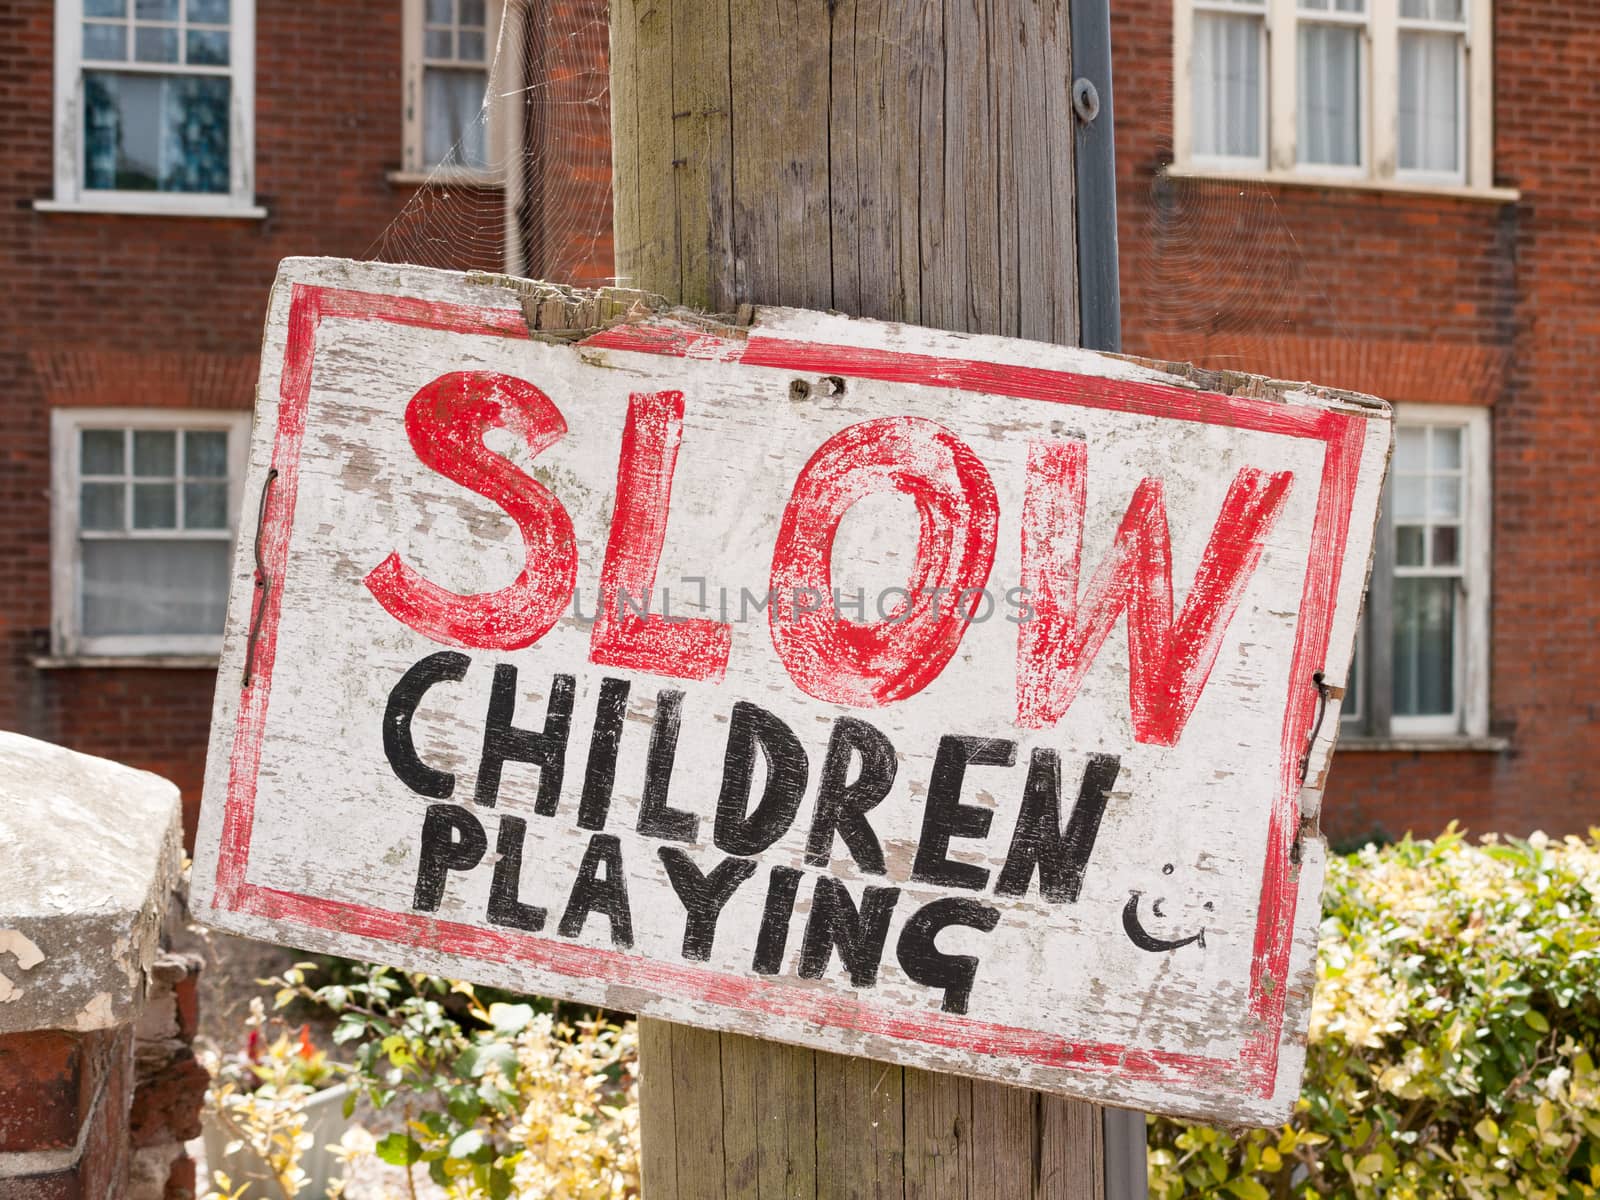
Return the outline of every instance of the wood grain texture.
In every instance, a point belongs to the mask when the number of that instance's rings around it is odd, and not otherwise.
[[[906,1099],[903,1086],[904,1070],[888,1063],[830,1054],[815,1054],[817,1130],[817,1200],[897,1200],[902,1194],[909,1162],[905,1134]]]
[[[812,1200],[818,1188],[816,1054],[805,1049],[727,1033],[720,1037],[721,1088],[723,1096],[725,1188],[728,1200]]]
[[[621,281],[699,307],[726,312],[745,302],[824,308],[948,329],[1077,341],[1068,8],[1024,0],[771,0],[730,8],[724,0],[621,0],[612,8],[617,256]]]
[[[650,1070],[640,1077],[641,1110],[656,1113],[675,1109],[676,1080],[674,1065],[674,1037],[677,1026],[664,1021],[641,1021],[639,1025],[639,1051],[641,1060],[650,1063]],[[677,1138],[674,1118],[671,1124],[657,1126],[651,1136],[641,1138],[641,1175],[650,1181],[651,1195],[668,1200],[675,1200],[679,1196],[677,1163]]]
[[[1037,1101],[1038,1111],[1032,1130],[1037,1140],[1037,1180],[1034,1196],[1039,1200],[1102,1200],[1107,1193],[1106,1165],[1103,1157],[1104,1135],[1100,1109],[1061,1097],[1040,1094]]]
[[[618,193],[634,193],[650,145],[676,144],[674,211],[618,201],[616,239],[621,280],[684,302],[725,310],[745,301],[838,309],[857,315],[1069,343],[1077,338],[1067,6],[1005,0],[910,3],[905,0],[767,0],[732,11],[716,0],[620,0],[613,7],[613,72],[620,94],[670,61],[673,73],[692,72],[694,96],[727,94],[731,174],[721,175],[721,141],[706,122],[706,161],[683,162],[684,101],[676,100],[670,131],[657,111],[632,106],[616,124]],[[997,1084],[925,1077],[906,1106],[907,1117],[932,1138],[945,1091],[960,1092],[986,1112],[1034,1110],[1024,1094]],[[909,1196],[924,1169],[952,1174],[947,1188],[926,1195],[965,1195],[973,1161],[912,1158],[904,1186]],[[997,1161],[1029,1163],[1038,1128],[1030,1119],[995,1142]],[[676,236],[682,262],[732,260],[732,273],[704,280],[694,269],[672,270],[655,249]],[[729,1124],[733,1162],[771,1161],[753,1126]],[[647,3],[672,8],[670,42],[637,36],[638,11]],[[741,1082],[760,1053],[742,1039],[729,1038]],[[820,1119],[859,1126],[866,1114],[848,1105]],[[645,1106],[646,1137],[664,1125],[653,1102]],[[675,35],[687,23],[702,34],[686,46]],[[838,1171],[822,1171],[816,1187],[837,1187]],[[796,1063],[796,1087],[817,1068]],[[754,1196],[772,1184],[757,1171]],[[790,1166],[783,1178],[808,1194]]]

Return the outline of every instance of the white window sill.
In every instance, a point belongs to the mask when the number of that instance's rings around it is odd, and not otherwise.
[[[1312,172],[1233,169],[1168,164],[1163,170],[1172,178],[1254,183],[1272,186],[1358,190],[1409,195],[1423,195],[1494,204],[1516,203],[1522,195],[1517,188],[1479,187],[1393,178],[1384,179],[1342,174],[1317,174]]]
[[[41,199],[33,201],[34,211],[49,213],[105,214],[247,220],[260,220],[268,217],[268,209],[259,205],[242,206],[224,200],[201,204],[173,204],[163,199],[119,198],[63,200]]]
[[[1511,748],[1509,738],[1490,736],[1452,735],[1423,735],[1392,737],[1368,737],[1342,735],[1337,743],[1336,754],[1344,752],[1451,753],[1503,753]]]
[[[111,655],[80,654],[59,656],[55,655],[32,657],[31,664],[39,670],[127,668],[189,670],[217,670],[220,656],[213,654],[179,654]]]
[[[389,184],[399,186],[453,186],[492,189],[505,187],[504,177],[499,173],[461,169],[440,168],[432,171],[396,170],[386,172],[385,177]]]

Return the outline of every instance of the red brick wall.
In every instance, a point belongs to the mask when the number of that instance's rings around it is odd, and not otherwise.
[[[1339,189],[1310,189],[1174,179],[1160,173],[1172,154],[1171,0],[1113,0],[1124,331],[1127,350],[1349,386],[1399,401],[1492,405],[1494,469],[1491,732],[1511,739],[1508,753],[1340,753],[1330,776],[1323,825],[1335,839],[1373,831],[1434,833],[1454,818],[1474,830],[1577,832],[1600,822],[1600,702],[1592,697],[1600,668],[1600,537],[1592,533],[1591,498],[1600,488],[1600,430],[1589,365],[1600,329],[1595,218],[1600,208],[1600,168],[1590,150],[1600,129],[1600,10],[1559,0],[1520,0],[1496,5],[1496,182],[1522,189],[1517,205]]]
[[[0,443],[0,726],[156,771],[181,785],[191,839],[215,677],[213,671],[38,669],[33,662],[50,644],[48,409],[60,405],[247,407],[251,404],[265,300],[279,258],[292,255],[401,256],[420,247],[430,264],[501,269],[498,193],[446,196],[441,188],[395,225],[413,192],[385,180],[402,158],[400,0],[350,0],[314,5],[292,0],[257,0],[256,188],[270,215],[261,221],[36,212],[32,201],[50,197],[52,186],[53,5],[50,0],[15,0],[0,7],[0,139],[7,167],[0,175]],[[585,176],[561,198],[588,212],[557,227],[573,239],[547,262],[552,276],[596,281],[610,271],[609,175],[593,170],[594,138],[608,127],[603,91],[555,150]],[[558,44],[604,54],[604,27],[584,5],[579,16],[558,18],[557,28],[587,30]],[[605,67],[566,62],[567,89],[590,88]],[[573,229],[602,231],[602,238],[577,238]]]
[[[126,1195],[131,1160],[127,1129],[134,1084],[134,1038],[131,1026],[79,1034],[55,1030],[0,1035],[0,1200],[95,1200]],[[69,1165],[52,1165],[50,1159],[71,1159]],[[42,1171],[32,1168],[45,1155]]]

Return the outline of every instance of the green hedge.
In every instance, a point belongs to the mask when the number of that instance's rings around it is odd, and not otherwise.
[[[1467,841],[1453,830],[1436,840],[1369,849],[1330,862],[1304,1091],[1291,1124],[1275,1131],[1227,1131],[1157,1119],[1151,1121],[1150,1194],[1160,1200],[1212,1196],[1259,1200],[1282,1197],[1539,1198],[1600,1196],[1600,840],[1600,829],[1589,838]]]

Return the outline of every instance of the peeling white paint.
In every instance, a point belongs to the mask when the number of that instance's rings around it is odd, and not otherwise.
[[[84,1031],[108,1027],[116,1023],[116,1017],[112,1004],[112,995],[108,992],[102,992],[95,995],[79,1013],[75,1024],[77,1029]]]
[[[0,954],[9,953],[15,957],[21,970],[29,970],[43,961],[44,954],[35,943],[20,931],[15,929],[0,930]]]
[[[27,972],[44,960],[44,954],[33,941],[16,929],[0,930],[0,955],[9,953],[16,959],[18,968]],[[20,996],[22,989],[9,977],[0,972],[0,1003],[10,1003]]]

